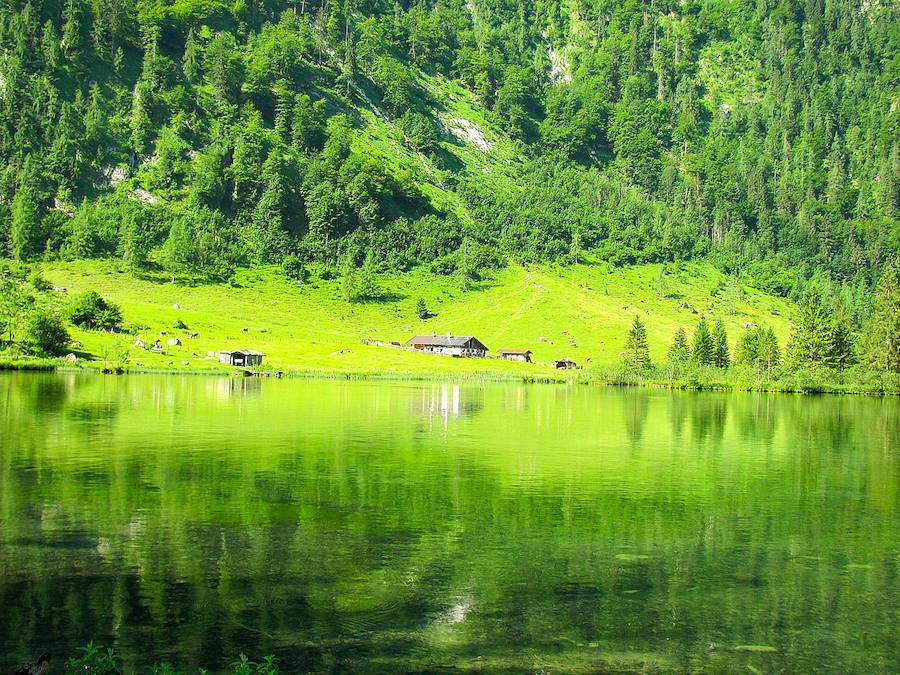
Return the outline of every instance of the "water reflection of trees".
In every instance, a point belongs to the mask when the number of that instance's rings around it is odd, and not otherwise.
[[[58,654],[91,638],[119,646],[131,663],[155,658],[219,668],[238,650],[276,653],[289,671],[337,669],[433,670],[446,665],[518,672],[556,665],[557,670],[728,670],[751,665],[759,670],[891,671],[891,627],[883,619],[884,598],[896,597],[897,481],[896,451],[875,444],[897,437],[897,412],[873,402],[845,407],[836,400],[664,394],[616,399],[579,389],[570,405],[621,411],[621,427],[604,420],[610,434],[643,448],[642,456],[612,467],[606,454],[575,474],[540,475],[528,484],[507,481],[503,464],[480,464],[478,453],[420,456],[413,441],[376,439],[362,452],[351,447],[373,393],[345,391],[331,404],[317,388],[289,407],[318,402],[321,427],[341,432],[277,449],[273,437],[258,430],[202,452],[142,445],[145,436],[118,436],[114,453],[96,448],[62,470],[53,438],[60,426],[28,438],[30,471],[13,470],[7,454],[0,467],[0,668],[12,666],[46,647]],[[411,413],[443,419],[468,396],[428,387],[397,393],[397,422]],[[119,405],[122,418],[169,394],[178,410],[203,389],[164,393],[139,383]],[[690,443],[720,445],[726,452],[675,464],[652,447],[670,445],[684,426]],[[477,410],[517,412],[507,392],[476,388]],[[597,477],[638,464],[645,454],[655,470],[604,489]],[[105,456],[107,479],[87,481],[77,477]],[[768,645],[779,651],[768,655],[734,652],[735,644]],[[591,421],[574,414],[570,445]],[[757,453],[758,437],[771,447],[771,453]],[[529,416],[514,418],[527,436]],[[30,388],[22,406],[37,407]],[[547,400],[557,400],[563,390],[548,390]],[[720,481],[732,490],[709,488]]]
[[[691,422],[691,432],[693,442],[699,445],[709,443],[716,448],[720,447],[725,431],[728,415],[729,397],[719,394],[696,393],[690,394],[693,398],[689,411]]]
[[[622,415],[627,435],[633,447],[639,446],[642,438],[648,411],[648,392],[641,388],[628,388],[622,396]]]

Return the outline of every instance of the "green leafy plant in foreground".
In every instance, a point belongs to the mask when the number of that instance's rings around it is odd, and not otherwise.
[[[119,656],[113,648],[104,647],[91,642],[79,649],[80,656],[71,658],[66,661],[64,671],[66,675],[86,674],[95,675],[110,675],[123,672]],[[226,671],[232,675],[277,675],[279,670],[274,656],[269,655],[258,661],[252,661],[245,654],[241,653],[236,660],[231,663],[230,670]],[[151,675],[182,675],[184,671],[179,670],[168,662],[161,662],[152,665],[147,672]],[[208,671],[199,668],[200,675],[205,675]]]
[[[119,672],[118,667],[118,656],[113,648],[105,648],[90,642],[84,647],[80,648],[81,656],[68,659],[65,665],[65,675],[73,675],[77,673],[89,673],[93,675],[102,675]]]

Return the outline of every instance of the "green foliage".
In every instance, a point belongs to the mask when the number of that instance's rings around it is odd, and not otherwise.
[[[836,313],[833,307],[826,301],[818,287],[813,286],[808,289],[799,305],[798,312],[788,350],[789,361],[796,366],[844,367],[853,363],[852,344],[846,317],[842,311]]]
[[[9,248],[13,257],[18,260],[25,260],[34,256],[40,250],[41,234],[41,225],[37,201],[33,190],[26,186],[22,186],[16,193],[12,203],[11,227]]]
[[[414,79],[409,67],[393,57],[383,56],[377,59],[372,77],[382,92],[382,100],[389,111],[399,117],[409,110],[413,104]]]
[[[65,666],[65,675],[75,675],[86,673],[93,675],[111,675],[122,672],[120,662],[120,657],[114,649],[101,647],[91,642],[86,646],[79,649],[81,655],[67,659]],[[259,661],[253,661],[242,653],[230,665],[227,675],[278,675],[279,671],[275,657],[270,654]],[[179,675],[183,673],[167,661],[150,665],[149,674],[154,675]],[[199,673],[207,673],[205,669],[200,669]]]
[[[900,372],[900,283],[898,283],[898,266],[891,266],[886,269],[879,281],[873,314],[866,325],[864,340],[865,357],[869,365],[878,370],[894,372]]]
[[[437,148],[437,135],[434,122],[429,116],[417,111],[409,110],[404,113],[398,121],[398,125],[403,131],[410,147],[417,152],[432,154]]]
[[[227,280],[238,266],[280,262],[305,246],[308,262],[336,266],[349,245],[370,247],[389,270],[434,262],[460,272],[460,287],[491,269],[447,259],[465,240],[518,262],[580,263],[602,260],[621,265],[703,258],[771,293],[799,298],[812,278],[847,298],[848,319],[831,341],[850,342],[868,310],[866,295],[900,250],[898,223],[897,111],[893,108],[897,10],[891,3],[766,4],[707,5],[578,3],[483,3],[471,12],[464,2],[325,4],[205,0],[129,3],[123,0],[5,3],[1,6],[0,195],[0,238],[15,259],[119,257],[133,273],[165,268],[174,280]],[[484,131],[492,146],[485,152],[440,130],[454,118]],[[847,368],[853,360],[831,355],[834,367]]]
[[[40,309],[31,313],[24,326],[24,341],[34,352],[41,355],[55,356],[65,353],[70,341],[70,337],[61,317],[57,313],[44,309]]]
[[[353,274],[349,299],[353,302],[362,302],[376,300],[382,297],[384,292],[378,281],[373,252],[370,251],[366,256],[365,260],[359,271]]]
[[[856,342],[845,305],[841,302],[836,302],[829,327],[829,337],[830,351],[827,361],[828,365],[836,370],[841,371],[855,364],[857,360],[855,352],[855,346]]]
[[[119,657],[112,648],[104,648],[91,642],[79,650],[81,655],[67,660],[65,664],[65,675],[74,675],[82,673],[89,673],[93,675],[111,675],[119,672]]]
[[[714,338],[710,331],[705,317],[701,317],[695,330],[693,338],[691,358],[694,364],[700,366],[710,366],[715,364],[715,352],[716,346]]]
[[[668,360],[671,366],[676,369],[683,367],[690,362],[691,354],[691,349],[688,343],[687,334],[683,328],[679,327],[676,332],[668,352]]]
[[[431,312],[429,310],[425,299],[420,297],[416,303],[416,313],[417,317],[421,320],[426,320],[432,316]]]
[[[123,322],[121,312],[116,304],[108,301],[94,291],[87,291],[76,296],[71,300],[66,308],[66,318],[75,325],[84,328],[111,331],[116,331],[122,328]]]
[[[634,370],[640,371],[649,369],[651,365],[646,329],[637,314],[634,319],[626,340],[624,350],[624,362],[627,367]]]
[[[306,280],[307,274],[306,266],[301,258],[292,254],[285,257],[282,263],[282,271],[288,278],[302,283]]]
[[[713,341],[714,345],[713,352],[713,365],[719,368],[728,368],[730,364],[730,354],[727,336],[724,325],[721,320],[717,320],[713,332]]]
[[[34,305],[35,299],[34,289],[25,282],[27,268],[18,265],[2,262],[0,266],[0,320],[2,320],[2,329],[6,334],[7,341],[11,343],[15,341],[18,328],[30,308]]]
[[[271,655],[266,657],[261,662],[255,662],[250,660],[242,653],[236,661],[231,664],[232,671],[232,675],[277,675],[279,671],[275,663],[275,659]]]
[[[760,376],[771,377],[780,364],[781,356],[777,338],[771,328],[753,326],[746,329],[740,338],[737,353],[737,363],[750,367]]]

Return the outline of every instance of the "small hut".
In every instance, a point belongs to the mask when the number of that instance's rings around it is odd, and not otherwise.
[[[224,350],[219,352],[219,359],[221,363],[234,366],[250,367],[261,365],[265,354],[261,352],[252,350]]]
[[[531,355],[532,354],[531,350],[499,349],[500,358],[505,360],[523,362],[528,363],[532,362]]]
[[[568,358],[564,358],[555,361],[555,368],[560,369],[574,369],[578,368],[577,363]]]

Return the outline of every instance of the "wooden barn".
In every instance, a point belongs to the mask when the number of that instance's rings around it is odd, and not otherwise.
[[[498,351],[501,358],[505,360],[523,362],[528,363],[532,362],[531,356],[532,352],[528,350],[502,349]]]
[[[445,336],[437,336],[433,334],[429,336],[416,336],[407,341],[406,347],[413,350],[456,357],[473,357],[484,358],[488,349],[483,343],[473,336],[454,336],[449,333]]]
[[[224,350],[219,352],[219,359],[221,363],[234,366],[250,367],[262,365],[263,358],[265,354],[261,352],[252,350]]]

